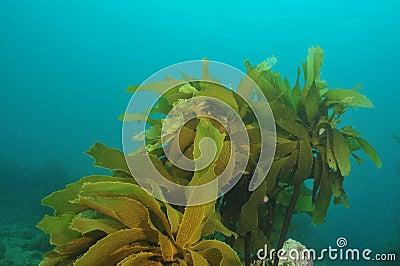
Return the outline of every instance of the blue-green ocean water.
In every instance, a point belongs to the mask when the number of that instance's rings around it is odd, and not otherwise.
[[[345,236],[351,246],[379,250],[388,250],[389,243],[398,241],[400,225],[395,223],[399,216],[400,193],[400,145],[390,134],[400,135],[399,108],[400,17],[398,13],[400,4],[395,0],[365,1],[192,1],[37,1],[1,0],[0,5],[0,148],[2,209],[22,209],[21,202],[27,202],[33,206],[40,205],[37,194],[43,195],[85,175],[103,172],[92,168],[92,159],[82,154],[98,139],[109,146],[121,148],[121,123],[117,118],[125,109],[130,96],[123,92],[128,84],[140,84],[151,74],[171,64],[206,57],[229,64],[243,70],[244,58],[258,64],[273,54],[279,59],[274,68],[294,83],[297,68],[306,56],[308,47],[318,45],[326,51],[322,74],[332,87],[351,88],[361,82],[365,84],[362,90],[375,104],[375,109],[359,109],[348,111],[343,122],[356,126],[377,150],[383,160],[383,169],[378,171],[368,159],[360,166],[353,161],[352,174],[344,180],[351,207],[334,206],[329,211],[326,223],[314,228],[307,218],[296,217],[298,225],[292,236],[311,247],[320,248],[335,244],[336,238]],[[11,195],[22,195],[17,201]],[[30,208],[25,214],[38,209]]]

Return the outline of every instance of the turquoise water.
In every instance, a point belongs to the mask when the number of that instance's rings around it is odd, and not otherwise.
[[[400,145],[390,134],[400,135],[398,74],[400,58],[399,10],[400,4],[396,1],[250,1],[203,1],[199,2],[167,1],[150,1],[139,3],[132,1],[16,1],[3,0],[0,4],[0,111],[1,118],[0,161],[3,166],[1,181],[2,211],[19,209],[27,216],[44,212],[40,207],[24,210],[24,206],[40,206],[38,198],[82,176],[102,171],[92,168],[92,160],[83,154],[98,139],[109,146],[121,148],[121,123],[117,118],[125,109],[130,97],[124,91],[128,84],[139,84],[156,71],[171,64],[206,57],[229,64],[244,70],[243,61],[248,58],[254,63],[259,63],[273,54],[279,59],[274,68],[294,83],[297,66],[306,58],[308,46],[318,45],[326,51],[322,74],[332,87],[351,88],[361,82],[365,85],[362,90],[375,104],[375,109],[358,109],[347,112],[344,122],[356,126],[377,150],[383,160],[383,170],[376,170],[368,159],[361,167],[354,162],[352,174],[344,180],[351,207],[334,206],[329,211],[326,223],[314,228],[305,217],[296,217],[298,228],[291,235],[311,247],[320,248],[335,244],[337,237],[344,236],[352,246],[387,251],[390,242],[399,241],[399,225],[394,222],[399,216],[399,185]],[[53,170],[47,170],[50,161],[58,171],[52,179]],[[11,210],[9,220],[19,213]]]

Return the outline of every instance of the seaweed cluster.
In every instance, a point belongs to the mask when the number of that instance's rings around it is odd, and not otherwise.
[[[66,189],[52,194],[43,200],[43,204],[53,207],[56,211],[55,216],[47,216],[37,225],[50,235],[50,242],[57,246],[54,250],[47,254],[42,265],[95,265],[151,265],[167,264],[185,265],[189,262],[195,265],[204,265],[207,261],[215,261],[227,265],[239,265],[239,261],[234,251],[226,244],[219,241],[202,239],[202,236],[214,233],[217,229],[232,234],[219,221],[213,205],[209,204],[186,208],[183,214],[166,203],[161,204],[140,187],[132,183],[134,178],[122,178],[107,176],[88,176],[73,184],[69,185]]]
[[[121,120],[145,120],[148,129],[134,138],[146,140],[144,144],[133,157],[142,152],[149,154],[156,169],[167,179],[181,185],[193,185],[204,184],[218,177],[228,163],[231,152],[231,141],[227,128],[217,121],[203,115],[213,112],[212,106],[196,104],[195,117],[182,128],[179,137],[179,147],[184,156],[190,159],[197,159],[200,155],[200,141],[206,137],[212,138],[216,145],[216,154],[210,165],[199,171],[187,171],[174,166],[165,154],[168,144],[162,144],[161,139],[168,138],[169,134],[161,130],[166,115],[179,103],[193,104],[200,95],[217,98],[236,110],[244,124],[250,141],[250,157],[240,179],[233,189],[215,201],[196,206],[175,206],[153,198],[138,185],[129,170],[122,152],[97,142],[87,153],[95,159],[95,165],[110,169],[112,174],[108,176],[92,176],[86,177],[43,199],[43,204],[55,210],[54,216],[47,216],[37,225],[50,236],[50,240],[56,247],[45,255],[42,265],[188,265],[241,265],[241,260],[249,266],[256,250],[265,246],[283,248],[292,215],[301,212],[310,215],[314,224],[323,223],[332,198],[335,204],[348,205],[348,199],[343,187],[344,177],[351,173],[350,156],[362,164],[362,160],[355,152],[362,149],[377,167],[381,168],[381,161],[372,146],[351,126],[338,127],[341,117],[349,108],[356,107],[372,108],[373,104],[368,98],[358,92],[359,86],[351,90],[339,89],[328,89],[327,83],[319,78],[323,59],[323,51],[318,47],[309,48],[307,59],[298,70],[297,80],[293,87],[277,73],[272,71],[270,62],[264,62],[254,67],[246,60],[245,64],[248,76],[258,85],[268,101],[276,122],[276,150],[270,170],[261,184],[252,192],[248,191],[251,176],[257,167],[262,141],[259,125],[251,108],[234,90],[205,80],[218,80],[211,77],[205,60],[201,80],[196,82],[183,73],[181,81],[168,76],[164,82],[146,84],[144,88],[156,93],[158,86],[169,86],[173,83],[179,84],[161,96],[147,118],[140,114],[123,114]],[[130,86],[126,92],[136,93],[139,86]],[[305,184],[306,180],[311,180],[313,185],[310,189]],[[229,121],[228,117],[218,117]]]

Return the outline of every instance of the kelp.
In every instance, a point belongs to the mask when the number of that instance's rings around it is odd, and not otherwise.
[[[172,265],[196,265],[197,261],[202,261],[208,265],[208,261],[217,261],[222,264],[228,261],[233,265],[240,265],[240,261],[232,248],[226,244],[218,241],[207,242],[207,246],[197,245],[205,241],[203,237],[220,232],[228,236],[237,235],[222,224],[219,215],[215,213],[214,202],[203,205],[186,207],[183,213],[166,203],[159,202],[135,183],[131,176],[121,178],[104,176],[89,176],[69,185],[63,190],[55,192],[42,200],[44,204],[55,209],[55,216],[46,216],[37,226],[50,235],[51,243],[57,247],[45,256],[42,265],[115,265],[131,265],[131,263],[140,263],[148,265],[156,265],[168,263]],[[117,160],[123,154],[98,142],[86,153],[95,159],[95,165],[108,168],[113,171],[121,171],[128,173],[126,164]],[[210,131],[210,127],[203,125],[204,130]],[[211,249],[216,250],[218,256],[213,252],[207,252]],[[198,146],[193,152],[198,155]]]
[[[219,216],[214,214],[215,210],[208,205],[188,206],[182,213],[165,203],[158,202],[150,195],[137,185],[116,180],[104,182],[93,182],[85,182],[76,193],[75,200],[84,209],[93,211],[91,215],[86,215],[82,212],[76,213],[65,213],[55,216],[46,216],[37,226],[50,235],[51,243],[57,247],[45,257],[41,265],[71,265],[71,261],[75,265],[129,265],[133,261],[139,261],[138,256],[143,264],[150,263],[169,263],[179,265],[180,261],[184,261],[188,265],[198,265],[193,262],[202,259],[206,262],[218,260],[218,257],[209,257],[215,253],[205,252],[210,249],[216,249],[221,255],[217,264],[228,261],[234,265],[240,265],[240,261],[233,249],[223,242],[206,240],[202,239],[203,233],[213,234],[218,230],[228,235],[235,234],[218,222]],[[89,247],[85,242],[75,244],[85,238],[89,238],[93,244]],[[73,245],[73,253],[64,252]],[[102,234],[95,235],[91,234],[100,230]],[[166,215],[162,208],[170,209]],[[66,190],[57,192],[61,194]],[[63,252],[59,252],[61,247]],[[203,230],[206,226],[207,230]]]
[[[233,89],[216,84],[208,68],[208,61],[204,59],[201,82],[183,72],[181,78],[168,77],[164,80],[145,84],[141,86],[129,86],[126,92],[134,94],[144,90],[161,95],[154,106],[143,113],[123,113],[120,120],[146,122],[146,130],[132,139],[145,139],[145,144],[137,153],[147,152],[154,166],[166,179],[181,185],[194,185],[205,184],[217,178],[225,170],[232,155],[242,155],[240,150],[233,150],[228,128],[232,126],[224,112],[218,112],[217,119],[207,118],[204,114],[212,114],[213,109],[206,105],[199,105],[193,110],[195,117],[184,125],[179,134],[179,152],[172,150],[174,123],[164,134],[161,130],[167,114],[181,103],[189,105],[198,97],[205,96],[220,100],[237,112],[243,123],[249,138],[250,157],[243,173],[235,173],[229,168],[229,176],[243,175],[228,193],[218,199],[202,205],[182,207],[176,206],[157,200],[137,185],[126,163],[124,154],[117,149],[110,148],[97,141],[86,154],[95,159],[94,165],[109,169],[111,175],[95,175],[86,177],[44,198],[42,204],[54,208],[54,216],[45,216],[37,226],[50,235],[50,240],[56,247],[44,256],[43,265],[241,265],[239,257],[249,266],[250,255],[265,244],[281,248],[286,237],[292,215],[298,213],[305,213],[312,218],[312,223],[316,225],[324,222],[331,202],[349,207],[349,203],[344,187],[345,176],[351,175],[351,156],[360,164],[364,160],[356,153],[362,150],[379,169],[383,166],[376,151],[353,126],[339,127],[341,116],[351,107],[374,108],[372,102],[364,95],[359,92],[360,86],[350,90],[340,88],[330,89],[327,82],[320,78],[324,52],[318,47],[313,47],[308,50],[307,60],[297,69],[297,76],[294,86],[285,78],[270,68],[277,62],[274,57],[253,67],[249,61],[245,62],[247,74],[258,86],[268,101],[276,123],[276,149],[271,168],[260,185],[252,192],[248,191],[250,180],[258,166],[258,162],[262,141],[259,124],[251,108]],[[206,137],[211,138],[215,145],[214,158],[204,157],[199,143]],[[184,159],[181,155],[195,161],[194,171],[179,169],[172,161]],[[243,79],[238,86],[238,90],[243,89],[250,80]],[[219,180],[218,186],[226,186],[229,180]],[[313,181],[311,189],[304,184],[307,180]],[[158,194],[162,199],[164,191],[159,188]],[[265,104],[254,98],[253,104]],[[227,127],[216,121],[227,121]],[[170,88],[166,93],[160,94],[166,87]],[[189,111],[182,107],[181,113]],[[166,143],[161,142],[162,137],[166,139]],[[194,195],[185,195],[190,199]],[[165,151],[171,152],[166,156]]]
[[[362,149],[377,167],[381,169],[381,162],[376,152],[369,143],[360,137],[360,133],[348,126],[339,129],[340,117],[351,107],[357,107],[374,108],[372,102],[364,95],[358,92],[359,87],[353,90],[337,89],[329,89],[326,81],[320,79],[320,72],[323,60],[323,51],[318,47],[311,47],[306,62],[302,63],[304,78],[304,85],[302,89],[299,82],[300,68],[294,88],[288,87],[286,80],[282,82],[276,82],[277,75],[271,74],[271,70],[259,71],[247,64],[248,74],[258,79],[254,79],[262,90],[272,91],[274,98],[270,104],[277,126],[277,135],[289,141],[278,140],[274,163],[266,179],[275,189],[267,189],[268,204],[274,207],[267,207],[267,212],[281,212],[282,207],[287,207],[285,221],[280,220],[281,223],[286,223],[290,223],[289,202],[295,199],[293,206],[294,212],[304,212],[312,216],[312,223],[317,224],[324,222],[332,197],[335,204],[343,204],[348,207],[348,199],[343,187],[344,176],[350,175],[351,169],[350,154],[360,163],[362,159],[353,152]],[[295,193],[296,187],[308,179],[314,179],[312,190],[305,188]],[[275,224],[272,220],[276,219],[276,215],[257,216],[268,220],[257,223]],[[256,231],[250,222],[248,227],[240,225],[241,231]],[[286,235],[285,228],[284,224],[280,233],[279,227],[271,229],[281,235]],[[249,212],[246,202],[242,207],[242,211]],[[284,242],[280,241],[277,246],[278,250]],[[271,228],[266,231],[266,235],[270,235]],[[253,212],[260,211],[255,206]],[[274,167],[279,161],[279,167]],[[279,93],[285,91],[284,95]],[[285,164],[281,163],[286,159]],[[252,199],[252,194],[248,200]],[[264,207],[261,211],[266,211]],[[280,169],[279,173],[276,169]]]
[[[301,100],[294,99],[295,95],[299,96],[299,77],[293,88],[288,88],[285,82],[276,82],[276,75],[270,74],[271,70],[258,71],[248,67],[248,73],[258,78],[257,83],[262,90],[265,84],[274,84],[277,93],[283,90],[291,90],[270,103],[278,128],[278,135],[282,135],[294,142],[298,142],[297,148],[293,149],[294,145],[290,142],[282,144],[277,143],[276,158],[289,158],[293,161],[293,155],[298,149],[297,165],[291,163],[288,168],[281,171],[282,175],[280,179],[284,183],[298,183],[310,178],[316,178],[313,190],[316,196],[323,174],[323,168],[330,175],[338,173],[342,176],[350,175],[350,153],[360,162],[360,157],[353,152],[359,149],[363,149],[377,167],[381,168],[380,158],[370,144],[360,137],[359,133],[354,131],[351,127],[343,127],[341,130],[337,129],[339,118],[349,107],[361,107],[372,108],[373,104],[367,97],[354,90],[337,89],[327,90],[327,83],[319,78],[323,59],[323,51],[318,47],[309,48],[308,60],[302,64],[305,82],[304,87],[300,88]],[[315,170],[316,158],[325,157],[322,165]],[[288,172],[292,172],[292,179],[287,177]],[[262,76],[266,81],[258,82]],[[321,214],[319,206],[316,213]],[[354,143],[360,146],[354,149]],[[319,198],[322,198],[323,191],[321,191]],[[314,222],[319,221],[324,219],[315,219]],[[267,85],[269,90],[274,87]],[[312,174],[311,168],[315,169]],[[320,201],[317,196],[316,202]]]
[[[268,200],[266,205],[261,200],[260,191],[255,191],[251,194],[247,194],[240,191],[240,187],[235,188],[224,197],[227,202],[221,209],[223,220],[227,226],[238,231],[244,237],[245,232],[252,232],[259,235],[261,229],[273,244],[273,235],[286,235],[284,223],[289,223],[291,215],[287,213],[290,201],[296,196],[293,213],[304,212],[311,216],[313,224],[317,225],[324,222],[330,203],[334,197],[334,204],[342,204],[348,208],[348,199],[344,189],[344,177],[351,174],[351,164],[350,155],[360,163],[363,159],[354,152],[362,149],[366,154],[379,169],[382,165],[378,155],[369,143],[362,138],[360,133],[350,126],[339,127],[341,116],[351,107],[374,108],[372,102],[358,91],[360,86],[353,90],[337,89],[329,89],[326,81],[320,79],[320,73],[323,60],[323,51],[318,47],[311,47],[306,62],[301,63],[304,75],[304,85],[300,86],[300,78],[301,68],[298,69],[298,76],[294,86],[290,88],[286,79],[283,80],[269,69],[261,69],[254,67],[247,61],[246,65],[247,73],[258,85],[268,98],[277,126],[277,137],[275,159],[269,172],[266,176],[266,188],[260,187]],[[228,203],[244,196],[248,199],[238,202],[242,207],[240,212],[231,211],[232,205]],[[295,188],[308,179],[313,179],[313,186],[311,190],[304,186],[298,190],[298,195],[294,195]],[[250,245],[253,251],[258,247],[251,244],[255,241],[250,240]],[[248,219],[249,213],[253,213],[254,220]],[[258,201],[257,205],[252,202],[256,197]]]
[[[130,172],[125,160],[124,154],[120,150],[116,149],[110,148],[99,142],[96,142],[94,146],[91,147],[89,151],[86,152],[86,154],[96,159],[94,165],[108,169],[114,171],[122,171],[130,175]]]

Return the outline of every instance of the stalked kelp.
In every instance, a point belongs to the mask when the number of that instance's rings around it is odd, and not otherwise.
[[[341,116],[351,107],[373,107],[371,102],[355,88],[351,90],[339,89],[329,90],[326,82],[319,78],[324,54],[319,47],[309,48],[307,60],[298,71],[297,79],[294,86],[270,69],[275,62],[273,58],[254,67],[246,61],[247,74],[258,86],[269,103],[276,123],[275,154],[269,172],[264,174],[261,184],[252,192],[248,190],[252,174],[260,168],[259,158],[265,141],[260,129],[260,122],[246,100],[237,94],[237,90],[217,84],[218,80],[210,75],[207,62],[204,60],[202,77],[197,81],[183,73],[181,81],[169,76],[163,81],[145,84],[145,89],[156,93],[161,86],[172,87],[167,92],[162,94],[147,116],[139,113],[134,114],[126,113],[120,119],[146,122],[146,129],[132,138],[145,141],[145,145],[132,154],[125,155],[118,150],[109,148],[97,142],[87,154],[95,158],[95,165],[111,169],[113,176],[90,176],[68,186],[64,190],[55,192],[43,200],[43,204],[55,209],[55,216],[47,216],[37,225],[44,231],[50,234],[51,241],[56,247],[44,257],[43,265],[84,265],[90,262],[99,265],[154,265],[240,265],[239,257],[249,266],[252,253],[266,245],[281,248],[285,240],[292,215],[301,212],[309,214],[314,225],[324,222],[330,201],[348,206],[348,199],[343,187],[344,177],[351,173],[351,155],[361,164],[362,160],[355,152],[363,149],[377,167],[381,167],[380,159],[370,144],[352,126],[338,127]],[[233,153],[240,156],[242,152],[250,154],[243,171],[239,173],[231,171],[231,177],[241,175],[234,188],[219,198],[197,206],[175,206],[154,198],[138,185],[132,176],[123,156],[134,157],[142,153],[148,154],[156,170],[169,181],[186,186],[205,184],[215,180],[228,166]],[[231,149],[234,144],[230,134],[236,127],[231,117],[211,104],[197,101],[202,97],[217,98],[235,111],[243,123],[249,142],[236,150]],[[196,171],[178,168],[165,153],[173,144],[173,134],[183,115],[188,112],[192,117],[179,132],[179,152],[176,156],[195,161]],[[200,142],[206,138],[212,139],[215,145],[215,156],[207,167],[200,167],[202,152]],[[157,195],[157,199],[162,199],[166,190],[159,188],[149,180],[149,185]],[[217,186],[229,186],[230,180],[222,179]],[[137,92],[138,86],[130,86],[127,91],[132,94]],[[173,110],[177,111],[169,121],[164,118]],[[305,184],[305,180],[312,180],[313,186],[309,189]],[[261,100],[257,97],[249,97],[256,104]],[[304,85],[300,85],[302,71],[304,75]],[[244,85],[240,81],[238,91]]]
[[[319,224],[324,222],[332,196],[335,204],[343,204],[348,207],[348,199],[343,187],[344,177],[349,175],[351,170],[350,156],[354,157],[359,164],[363,161],[355,152],[362,149],[377,167],[381,169],[381,161],[373,148],[360,134],[353,126],[345,126],[339,129],[340,118],[350,107],[359,107],[372,108],[373,104],[368,98],[358,92],[359,86],[351,90],[339,89],[329,89],[326,81],[320,79],[320,71],[323,60],[323,51],[318,47],[309,48],[308,60],[302,63],[302,68],[298,68],[298,73],[295,85],[291,87],[287,79],[282,80],[279,74],[259,67],[254,67],[246,61],[247,72],[250,77],[255,80],[268,99],[275,118],[277,129],[276,151],[273,164],[265,180],[265,184],[261,186],[244,201],[241,210],[234,209],[234,199],[243,194],[239,185],[224,198],[224,206],[221,210],[223,221],[231,229],[237,231],[240,236],[250,232],[255,232],[250,239],[250,250],[261,246],[267,239],[271,244],[277,242],[277,249],[282,248],[289,226],[292,214],[298,212],[303,212],[311,215],[313,224]],[[310,189],[305,185],[305,181],[311,179],[314,186]],[[304,76],[304,86],[300,86],[301,70]],[[264,195],[268,199],[267,204],[262,203]]]

